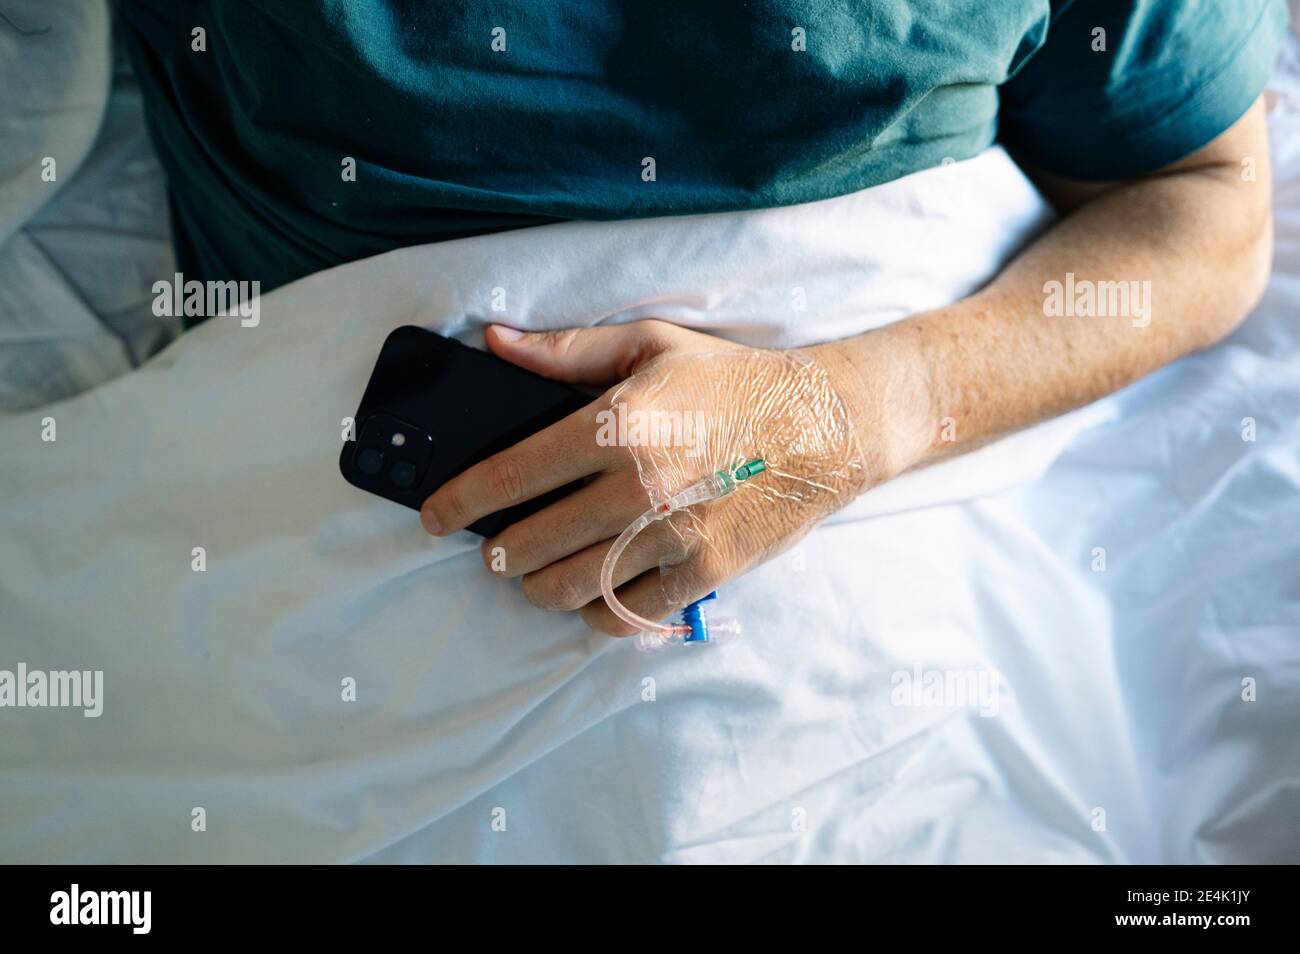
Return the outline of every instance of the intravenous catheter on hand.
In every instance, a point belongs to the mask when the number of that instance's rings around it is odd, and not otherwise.
[[[649,651],[685,643],[724,642],[737,638],[741,631],[739,620],[724,617],[709,622],[700,604],[716,595],[711,594],[684,608],[682,622],[669,624],[654,622],[631,611],[620,602],[615,594],[613,580],[615,564],[634,537],[652,523],[688,507],[727,496],[742,483],[767,469],[764,459],[753,459],[729,471],[721,470],[700,479],[644,513],[625,529],[611,547],[603,563],[601,575],[601,590],[606,603],[614,614],[624,621],[640,630],[637,637],[638,648]]]

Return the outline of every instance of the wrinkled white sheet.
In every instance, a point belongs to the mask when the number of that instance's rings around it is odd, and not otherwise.
[[[753,343],[784,346],[846,335],[969,292],[1044,218],[1039,201],[1000,152],[828,203],[751,214],[637,223],[569,224],[394,253],[314,276],[265,298],[258,329],[220,318],[187,335],[143,369],[58,405],[0,420],[0,668],[104,669],[106,698],[99,720],[72,711],[0,709],[0,860],[639,860],[1130,861],[1297,860],[1300,588],[1300,118],[1285,110],[1274,116],[1279,183],[1279,265],[1265,303],[1234,338],[1090,409],[869,494],[782,557],[724,588],[721,598],[750,625],[740,646],[647,656],[526,604],[516,585],[488,578],[471,535],[432,541],[408,512],[349,488],[335,472],[340,418],[351,412],[385,331],[410,321],[475,339],[488,317],[539,328],[660,316]],[[896,673],[1000,672],[997,709],[893,705]],[[505,287],[509,312],[491,314],[489,292]],[[58,441],[40,442],[40,419],[56,418]],[[207,548],[207,572],[191,572],[193,546]],[[1240,701],[1244,677],[1258,680],[1258,702]],[[357,702],[340,701],[343,678],[357,679]],[[190,831],[193,807],[206,809],[207,832]],[[791,310],[791,288],[805,288],[808,311]],[[1256,419],[1257,441],[1241,440],[1242,418]],[[1107,571],[1093,572],[1094,547],[1106,548]]]

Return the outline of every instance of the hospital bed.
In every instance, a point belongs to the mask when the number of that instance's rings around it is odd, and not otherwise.
[[[23,108],[0,104],[0,581],[0,667],[103,672],[102,714],[42,707],[0,710],[0,861],[1211,862],[1300,861],[1300,73],[1300,38],[1284,49],[1269,96],[1276,182],[1277,262],[1265,299],[1234,336],[1090,407],[870,492],[780,557],[725,587],[719,597],[748,627],[740,644],[647,655],[587,630],[575,616],[542,613],[482,568],[473,536],[429,539],[410,513],[347,487],[335,470],[341,431],[386,331],[416,322],[478,345],[489,320],[539,328],[662,317],[757,346],[790,347],[851,334],[969,294],[1052,215],[1000,150],[812,207],[654,222],[571,223],[390,253],[313,276],[264,297],[257,328],[217,318],[186,334],[151,312],[153,281],[172,277],[162,180],[102,5],[15,4],[8,16],[51,19],[47,40],[1,34],[5,88],[24,89]],[[58,157],[58,179],[35,192],[43,158]],[[507,314],[489,304],[495,287],[511,289]],[[793,286],[805,290],[806,310],[790,310]]]

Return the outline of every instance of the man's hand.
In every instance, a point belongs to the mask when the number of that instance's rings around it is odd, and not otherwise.
[[[615,567],[620,599],[639,615],[659,620],[791,544],[814,523],[887,474],[863,456],[831,375],[848,368],[824,365],[806,353],[751,350],[656,320],[620,326],[526,334],[495,326],[488,334],[489,347],[499,356],[554,379],[613,387],[589,406],[452,479],[424,503],[421,519],[432,534],[459,531],[480,517],[579,479],[586,481],[576,492],[511,526],[482,545],[484,563],[500,576],[523,577],[524,594],[539,608],[580,611],[590,626],[615,636],[633,631],[608,610],[600,596],[600,569],[614,537],[653,504],[699,478],[754,457],[763,457],[769,470],[731,495],[655,523],[637,537]]]

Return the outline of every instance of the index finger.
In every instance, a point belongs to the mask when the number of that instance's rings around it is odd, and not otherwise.
[[[597,445],[595,416],[598,400],[534,434],[519,443],[472,466],[447,482],[423,503],[420,513],[424,528],[433,535],[445,535],[464,528],[483,517],[533,498],[583,477],[603,470],[609,459],[606,450]]]

